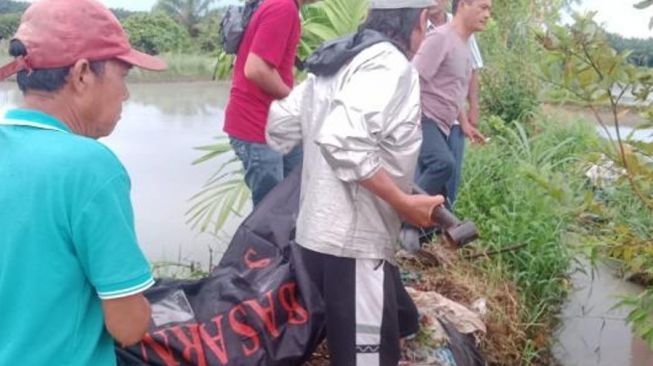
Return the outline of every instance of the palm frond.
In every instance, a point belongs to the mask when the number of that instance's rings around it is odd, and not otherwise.
[[[192,196],[189,200],[191,207],[186,211],[187,223],[194,229],[198,229],[203,232],[210,230],[213,234],[217,234],[224,226],[232,215],[240,215],[251,194],[244,181],[242,168],[226,137],[217,137],[215,143],[209,145],[197,147],[196,150],[206,153],[192,163],[199,164],[218,159],[222,160],[217,169],[207,181],[199,192]]]

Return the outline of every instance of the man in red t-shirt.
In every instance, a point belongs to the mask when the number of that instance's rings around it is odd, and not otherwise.
[[[265,140],[265,129],[269,108],[273,100],[286,98],[293,86],[293,67],[301,32],[299,13],[299,7],[315,0],[264,0],[253,15],[245,32],[237,55],[229,101],[225,113],[224,131],[229,135],[231,144],[245,169],[245,180],[252,193],[254,205],[258,204],[270,190],[280,182],[302,159],[302,152],[299,148],[284,156],[268,147]]]

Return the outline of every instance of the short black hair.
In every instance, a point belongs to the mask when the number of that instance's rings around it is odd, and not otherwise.
[[[403,48],[403,50],[406,54],[410,48],[410,41],[412,33],[418,24],[420,15],[424,9],[414,8],[401,8],[399,9],[373,9],[369,11],[368,18],[360,29],[371,29],[383,34],[394,41]]]
[[[22,70],[17,73],[17,83],[20,90],[24,93],[29,90],[37,90],[51,92],[61,89],[65,84],[70,71],[70,66],[57,68],[30,70],[32,71]],[[27,50],[24,44],[18,40],[11,40],[9,47],[9,54],[14,57],[27,56]],[[106,61],[90,61],[90,70],[97,75],[103,74]]]
[[[465,2],[469,4],[473,3],[475,1],[473,0],[452,0],[452,14],[456,15],[455,14],[457,11],[461,2]]]
[[[458,9],[459,4],[460,0],[452,0],[452,14],[454,14],[455,15]]]

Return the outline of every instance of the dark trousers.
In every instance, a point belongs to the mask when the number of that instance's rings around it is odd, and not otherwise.
[[[231,145],[243,165],[245,176],[245,181],[251,192],[254,206],[258,205],[268,193],[278,184],[297,166],[302,162],[303,155],[301,146],[297,146],[288,154],[284,155],[272,149],[267,144],[254,143],[241,140],[232,137],[230,140]]]
[[[455,162],[454,172],[452,177],[447,184],[447,198],[452,207],[455,205],[458,190],[461,182],[462,168],[464,156],[465,142],[465,137],[459,124],[452,126],[450,134],[447,140],[448,145],[453,155]]]
[[[307,273],[313,286],[319,292],[325,303],[325,312],[327,340],[331,356],[331,366],[397,366],[400,356],[399,338],[417,333],[419,325],[417,309],[407,293],[400,280],[398,268],[384,261],[347,258],[314,252],[297,245],[294,251],[299,258],[294,262],[303,269],[297,271]]]
[[[456,165],[455,159],[450,148],[445,135],[433,120],[423,116],[422,121],[423,140],[418,160],[418,164],[416,172],[416,181],[417,185],[431,195],[438,195],[448,196],[447,184],[454,178],[454,173]]]

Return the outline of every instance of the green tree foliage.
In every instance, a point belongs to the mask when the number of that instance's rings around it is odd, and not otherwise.
[[[12,38],[16,31],[20,23],[21,14],[15,13],[10,13],[8,14],[0,14],[0,39],[7,40]]]
[[[612,48],[619,52],[631,51],[628,57],[628,61],[633,64],[638,66],[649,67],[649,68],[653,67],[653,39],[651,38],[646,39],[636,38],[625,38],[617,34],[611,33],[607,33],[607,38]]]
[[[221,13],[217,10],[211,10],[200,22],[197,27],[198,31],[198,34],[194,42],[199,51],[204,52],[212,53],[220,50],[219,37],[218,38],[221,18],[222,18]]]
[[[485,114],[496,115],[509,122],[523,119],[531,115],[539,105],[538,94],[541,86],[540,81],[534,71],[534,67],[540,58],[541,52],[535,40],[535,30],[540,29],[548,21],[557,20],[561,9],[574,1],[566,0],[493,0],[492,20],[487,30],[477,35],[480,40],[480,48],[485,60],[485,67],[481,73],[481,102]]]
[[[621,116],[620,107],[628,93],[638,101],[649,106],[649,116],[653,110],[649,97],[653,89],[653,71],[628,63],[629,51],[618,52],[612,49],[605,33],[593,20],[594,12],[584,16],[574,15],[575,23],[569,26],[550,25],[547,32],[540,35],[540,42],[547,51],[542,67],[544,74],[551,83],[571,93],[578,99],[586,103],[594,113],[598,122],[605,128],[608,136],[607,125],[612,124],[616,132],[616,137],[609,137],[609,148],[604,153],[625,170],[625,179],[629,184],[633,198],[630,207],[641,207],[637,218],[653,216],[653,144],[637,143],[629,140],[621,131]],[[650,248],[650,233],[640,236],[641,227],[650,230],[650,224],[641,225],[637,219],[629,223],[614,225],[615,241],[601,244],[604,253],[622,260],[627,269],[653,275],[653,253]],[[653,347],[653,286],[640,297],[626,300],[623,304],[634,307],[627,320],[633,324],[635,331]],[[609,121],[597,111],[597,105],[608,105],[611,111]]]
[[[127,10],[123,8],[111,8],[110,10],[118,20],[122,22],[124,20],[130,16],[135,14],[138,13],[133,11]]]
[[[175,20],[185,28],[192,37],[198,36],[200,32],[200,24],[203,18],[207,15],[214,0],[159,0],[153,10],[156,11],[162,11]]]
[[[594,113],[599,123],[607,130],[607,125],[612,124],[616,130],[616,139],[611,139],[613,151],[608,151],[627,171],[635,193],[653,210],[652,188],[650,184],[653,180],[653,170],[647,169],[637,154],[653,155],[653,151],[647,149],[637,152],[625,146],[627,138],[620,133],[621,119],[619,108],[629,94],[642,103],[649,103],[648,99],[653,89],[653,71],[628,64],[629,51],[618,52],[611,48],[606,34],[593,19],[595,12],[583,16],[574,14],[575,24],[568,26],[549,25],[547,32],[539,34],[540,43],[547,51],[542,63],[542,71],[547,80],[556,86],[570,92],[580,100],[586,103]],[[607,104],[612,112],[609,121],[601,116],[596,107],[602,104]]]
[[[165,52],[180,52],[189,49],[191,45],[190,37],[187,31],[166,14],[160,13],[148,14],[150,13],[134,14],[128,18],[122,23],[129,36],[131,44],[136,48],[144,52],[151,54],[157,54]]]
[[[29,2],[21,1],[0,0],[0,14],[18,13],[21,14],[25,11],[30,4]]]

